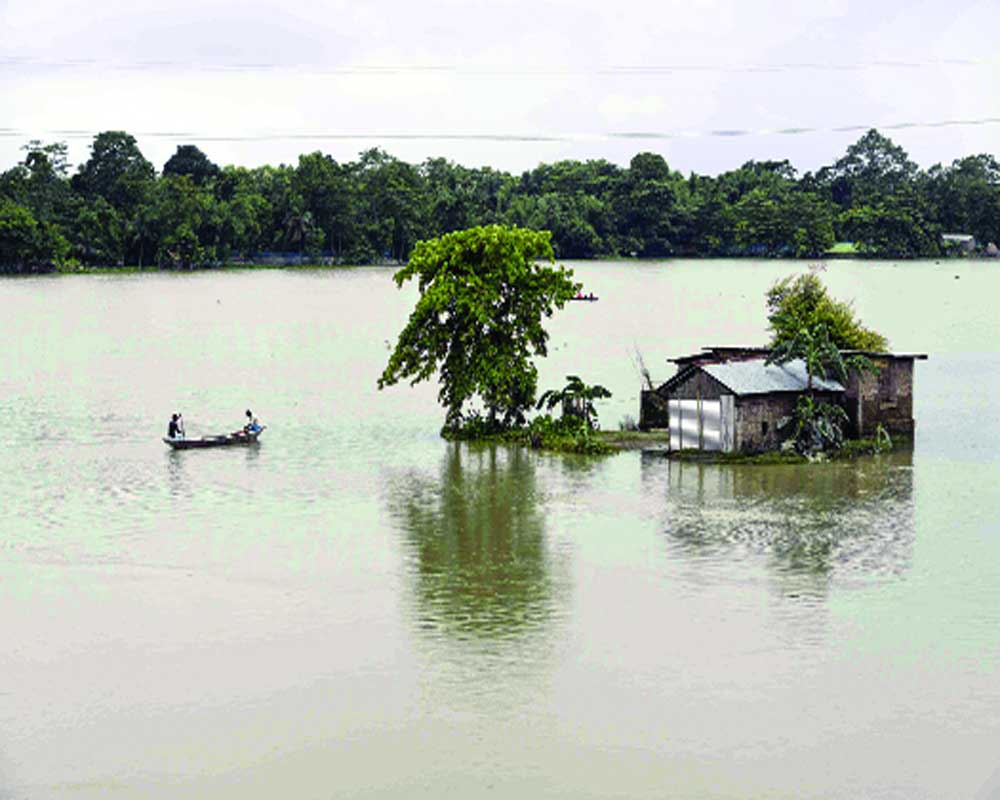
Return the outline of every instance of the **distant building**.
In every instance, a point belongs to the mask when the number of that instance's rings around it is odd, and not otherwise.
[[[712,347],[695,354],[672,359],[677,365],[677,374],[657,388],[642,392],[639,427],[643,429],[669,429],[670,449],[698,449],[728,452],[759,452],[778,448],[790,432],[779,425],[793,414],[797,399],[808,392],[808,377],[804,362],[797,360],[780,365],[766,363],[768,348],[740,347]],[[849,434],[858,437],[873,435],[879,423],[892,434],[912,434],[914,429],[913,408],[913,361],[927,359],[923,354],[865,353],[878,369],[878,374],[852,373],[846,386],[814,376],[812,394],[819,400],[840,404],[849,415]]]
[[[973,235],[969,234],[950,233],[942,234],[942,242],[946,250],[955,251],[964,254],[974,253],[976,249],[976,241]]]
[[[827,258],[850,258],[858,255],[858,249],[854,242],[843,241],[834,243],[824,254]]]

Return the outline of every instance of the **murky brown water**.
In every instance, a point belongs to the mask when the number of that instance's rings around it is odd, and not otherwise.
[[[845,465],[724,467],[671,463],[652,453],[629,452],[598,461],[442,442],[435,386],[375,391],[374,384],[414,298],[383,270],[66,277],[0,281],[0,632],[0,798],[226,797],[968,798],[1000,781],[1000,424],[992,400],[1000,394],[1000,265],[979,263],[865,264],[831,263],[823,279],[901,350],[930,353],[916,368],[918,434],[913,450]],[[552,321],[551,357],[540,365],[543,389],[574,373],[615,392],[599,409],[605,428],[638,411],[637,347],[656,377],[668,377],[667,357],[706,345],[764,341],[763,294],[770,282],[803,264],[713,262],[573,265],[601,303],[572,304]],[[190,434],[235,428],[250,405],[269,426],[258,449],[173,453],[160,443],[170,411],[183,410]]]

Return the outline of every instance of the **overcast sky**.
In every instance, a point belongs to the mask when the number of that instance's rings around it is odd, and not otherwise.
[[[16,164],[27,140],[67,141],[74,166],[87,158],[94,133],[121,128],[136,136],[144,153],[159,169],[179,144],[194,143],[219,164],[295,163],[299,154],[319,149],[344,162],[374,145],[410,162],[441,155],[469,166],[488,165],[516,172],[563,158],[605,158],[624,165],[638,151],[660,152],[676,170],[715,174],[751,159],[788,158],[802,172],[833,162],[869,127],[879,127],[924,167],[981,152],[1000,156],[1000,1],[996,0],[657,0],[382,0],[284,0],[280,3],[249,0],[93,0],[0,0],[0,170]]]

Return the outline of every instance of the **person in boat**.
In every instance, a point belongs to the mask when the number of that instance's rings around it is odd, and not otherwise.
[[[173,413],[168,424],[168,438],[173,439],[181,439],[185,438],[185,434],[182,415],[178,413]]]
[[[253,434],[258,433],[263,429],[258,420],[253,414],[251,410],[246,410],[247,423],[243,429],[243,433],[248,434]]]

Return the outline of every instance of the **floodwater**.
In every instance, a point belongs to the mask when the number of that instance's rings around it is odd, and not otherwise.
[[[0,798],[650,798],[987,798],[1000,792],[1000,427],[993,399],[1000,395],[1000,263],[838,263],[822,274],[834,295],[854,299],[861,318],[887,335],[896,350],[930,354],[915,366],[917,434],[912,450],[846,464],[765,467],[680,464],[638,450],[599,460],[443,442],[435,385],[374,387],[416,295],[411,286],[397,291],[387,269],[53,277],[0,280]],[[638,414],[638,352],[656,379],[670,376],[667,358],[709,344],[764,343],[766,287],[804,263],[702,261],[572,265],[599,303],[571,304],[550,321],[551,354],[539,365],[543,390],[574,374],[613,391],[598,407],[605,428]],[[257,448],[172,453],[161,441],[170,412],[182,411],[190,435],[235,429],[249,406],[269,426]]]

